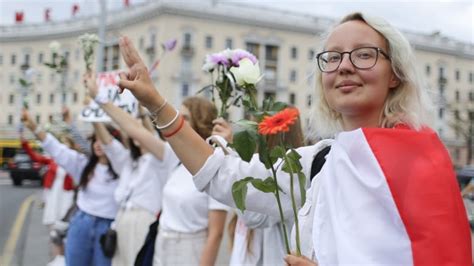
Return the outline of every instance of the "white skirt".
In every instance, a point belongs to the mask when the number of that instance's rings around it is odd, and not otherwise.
[[[200,231],[195,233],[181,233],[173,231],[163,230],[160,227],[155,244],[155,251],[153,261],[153,266],[164,266],[187,265],[199,265],[200,259],[207,240],[207,230]]]

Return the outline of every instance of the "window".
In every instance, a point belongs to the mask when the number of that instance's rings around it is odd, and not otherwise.
[[[49,97],[49,103],[52,104],[54,103],[54,99],[55,97],[54,93],[51,93]]]
[[[66,103],[67,99],[67,93],[65,92],[64,91],[61,95],[61,101],[64,105]]]
[[[24,54],[24,59],[23,63],[24,65],[28,65],[29,67],[30,63],[30,55],[28,54]]]
[[[294,83],[296,82],[297,74],[296,70],[291,70],[290,75],[290,82]]]
[[[192,42],[191,33],[184,33],[184,39],[183,46],[188,47],[190,47]]]
[[[307,107],[311,107],[312,103],[312,95],[310,95],[312,94],[308,95],[307,100]]]
[[[233,40],[230,38],[226,38],[225,43],[225,48],[232,49],[233,47]]]
[[[76,48],[75,52],[75,56],[74,56],[76,61],[79,60],[80,60],[81,50],[82,49]]]
[[[0,55],[0,65],[3,65],[3,55]]]
[[[187,83],[183,83],[181,89],[181,96],[183,97],[187,97],[189,94],[189,84]]]
[[[36,80],[38,84],[41,84],[43,80],[43,76],[41,72],[38,72],[36,76]]]
[[[37,124],[40,124],[40,116],[38,113],[35,117],[35,120]]]
[[[268,45],[266,45],[265,48],[265,53],[266,51],[265,58],[268,61],[277,61],[278,57],[278,46]]]
[[[470,91],[469,94],[469,101],[474,102],[474,91]]]
[[[44,56],[42,52],[41,51],[38,55],[38,64],[43,64],[43,62]]]
[[[426,65],[425,70],[427,76],[429,76],[431,73],[431,69],[430,65]]]
[[[438,72],[439,74],[437,75],[441,78],[442,77],[444,77],[444,69],[445,71],[444,67],[440,66],[442,67],[439,67]]]
[[[457,90],[455,92],[455,101],[458,102],[460,101],[460,92],[461,91]]]
[[[16,63],[16,56],[17,55],[13,54],[11,56],[11,65],[15,65]]]
[[[292,105],[296,105],[296,97],[295,93],[290,93],[289,98],[289,103]]]
[[[14,94],[10,94],[9,97],[9,104],[11,105],[15,103],[15,95]]]
[[[36,104],[41,104],[41,100],[42,96],[39,92],[36,96]]]
[[[205,39],[205,46],[207,49],[211,49],[213,45],[213,40],[212,36],[206,36]]]
[[[9,114],[8,117],[8,125],[13,125],[13,115]]]
[[[14,74],[10,74],[10,80],[9,78],[10,84],[14,84],[15,82],[15,75]]]
[[[113,45],[105,46],[104,48],[104,52],[103,71],[105,71],[115,70],[119,69],[119,64],[120,54],[119,45],[117,44],[111,44]]]
[[[296,47],[292,47],[291,50],[291,58],[293,59],[297,59],[297,49]]]
[[[469,83],[473,83],[474,77],[474,73],[472,72],[470,72],[469,75]]]
[[[438,114],[439,119],[442,119],[444,115],[444,109],[442,108],[440,108]]]
[[[310,49],[308,53],[308,59],[310,60],[314,60],[315,58],[315,51],[312,49]]]
[[[456,81],[459,81],[460,79],[460,72],[461,71],[457,70],[455,72],[455,77]]]
[[[253,54],[258,58],[259,56],[260,45],[256,43],[246,43],[246,50]]]
[[[456,120],[459,120],[460,118],[459,110],[454,110],[454,116]]]
[[[75,92],[73,94],[73,103],[77,103],[78,101],[78,94],[79,93]]]

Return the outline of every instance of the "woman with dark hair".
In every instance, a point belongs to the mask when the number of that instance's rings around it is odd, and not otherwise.
[[[34,123],[26,110],[22,112],[22,120],[26,127],[30,129],[41,142],[43,148],[54,160],[57,164],[66,170],[80,186],[78,186],[77,205],[78,209],[71,219],[66,238],[66,246],[65,253],[67,266],[73,266],[94,265],[99,266],[111,264],[111,260],[104,255],[99,242],[100,236],[106,233],[116,215],[118,207],[114,199],[114,192],[118,182],[118,176],[113,170],[106,155],[101,146],[101,141],[92,136],[91,148],[92,153],[89,158],[85,155],[76,151],[61,143],[52,135],[47,133]],[[118,137],[120,132],[108,129],[114,137]]]
[[[121,143],[113,138],[102,123],[94,123],[94,127],[99,138],[115,172],[119,174],[120,178],[119,184],[115,192],[115,200],[120,206],[113,226],[117,233],[117,245],[116,250],[112,259],[112,265],[120,266],[123,265],[133,265],[136,257],[145,240],[150,225],[156,220],[161,209],[162,191],[166,177],[168,173],[161,165],[161,161],[151,154],[146,146],[140,145],[128,132],[128,128],[136,128],[144,131],[151,135],[152,133],[133,117],[120,109],[122,116],[127,116],[131,123],[121,124],[119,120],[117,123],[128,136],[128,149]],[[155,139],[159,136],[153,136]]]
[[[222,237],[228,207],[216,201],[206,194],[198,191],[193,183],[191,174],[181,163],[176,155],[168,144],[140,126],[136,120],[125,112],[104,99],[98,90],[93,73],[84,75],[85,86],[93,98],[109,116],[131,137],[139,143],[141,147],[146,147],[161,163],[161,168],[169,172],[164,175],[160,175],[163,183],[166,183],[162,189],[162,207],[163,211],[160,217],[160,225],[155,247],[154,265],[214,265]],[[182,117],[180,121],[181,125],[188,123],[199,135],[202,141],[210,136],[213,128],[213,121],[217,115],[217,110],[211,102],[203,98],[197,97],[189,97],[183,101],[180,110]],[[163,134],[164,138],[170,138],[173,134]],[[155,190],[156,194],[161,193],[161,190]],[[159,107],[155,112],[160,112]]]

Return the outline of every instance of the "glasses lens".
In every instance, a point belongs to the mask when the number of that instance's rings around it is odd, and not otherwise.
[[[336,70],[340,63],[341,59],[341,53],[337,52],[328,51],[326,52],[321,53],[318,59],[318,63],[321,70],[321,71],[326,72],[330,72]]]
[[[370,68],[374,66],[376,62],[378,54],[378,52],[376,48],[360,48],[352,51],[351,56],[351,60],[355,67],[359,68],[360,69],[366,69]]]

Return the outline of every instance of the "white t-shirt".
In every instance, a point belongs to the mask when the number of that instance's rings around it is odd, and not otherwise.
[[[86,189],[80,189],[78,193],[77,204],[79,209],[91,215],[103,218],[114,219],[118,210],[118,206],[114,199],[114,192],[118,184],[118,179],[113,179],[113,175],[110,173],[108,165],[97,163],[95,168],[87,185]],[[82,173],[88,161],[87,156],[72,149],[61,143],[50,134],[48,134],[42,144],[43,148],[54,160],[58,165],[64,168],[73,178],[76,184],[79,184]]]
[[[192,180],[192,176],[182,164],[179,164],[179,160],[169,145],[166,143],[163,164],[170,169],[173,169],[164,188],[163,195],[163,212],[160,218],[160,228],[167,230],[171,230],[184,233],[194,233],[208,228],[208,212],[211,210],[229,210],[229,207],[216,201],[206,194],[197,190]]]
[[[127,149],[118,141],[114,139],[110,144],[103,146],[105,152],[111,163],[114,170],[120,175],[119,184],[115,192],[115,199],[120,206],[127,207],[137,206],[148,211],[153,215],[157,215],[162,206],[162,192],[168,173],[159,160],[149,153],[143,154],[135,163],[133,160],[128,149]]]

